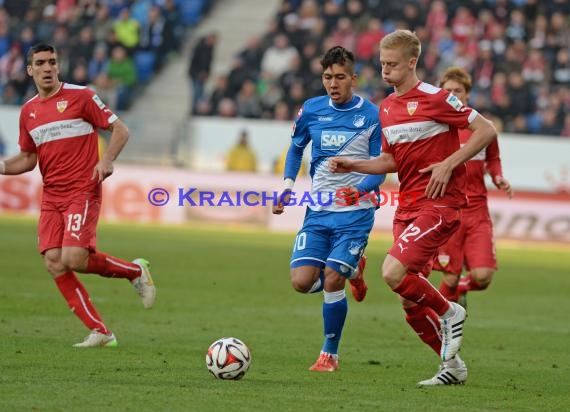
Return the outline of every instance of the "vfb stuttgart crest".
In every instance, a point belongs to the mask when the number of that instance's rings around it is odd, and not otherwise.
[[[62,113],[66,110],[68,103],[68,101],[67,100],[57,101],[57,110],[61,113]]]
[[[408,102],[407,105],[407,110],[409,114],[409,115],[413,115],[415,112],[417,108],[419,103],[417,102]]]
[[[438,261],[440,265],[444,268],[449,264],[450,260],[450,256],[448,255],[438,255]]]

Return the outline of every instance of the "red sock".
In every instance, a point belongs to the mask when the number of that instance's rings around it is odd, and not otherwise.
[[[459,283],[458,290],[458,294],[463,294],[469,291],[477,291],[486,289],[489,285],[479,285],[470,273],[467,277],[461,279]]]
[[[101,252],[90,253],[86,273],[95,273],[105,277],[110,277],[125,278],[132,280],[140,276],[141,274],[141,270],[139,266],[131,262],[127,262]]]
[[[431,309],[427,307],[418,305],[408,308],[404,308],[406,315],[406,321],[418,335],[422,341],[432,348],[439,356],[441,348],[441,340],[439,335],[440,323],[437,314]]]
[[[452,287],[443,281],[442,281],[439,287],[439,291],[448,301],[457,302],[459,297],[459,294],[458,287]]]
[[[89,330],[98,330],[100,333],[109,334],[110,332],[106,327],[97,311],[93,305],[85,288],[76,276],[74,272],[67,272],[62,275],[55,278],[55,282],[61,293],[67,302],[71,310]]]
[[[431,308],[440,316],[444,314],[450,307],[448,301],[440,294],[438,290],[434,288],[428,280],[421,276],[414,274],[408,273],[404,278],[398,287],[392,290],[404,298],[417,304]]]

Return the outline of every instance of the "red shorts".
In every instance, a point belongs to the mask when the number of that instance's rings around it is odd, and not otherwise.
[[[430,273],[434,258],[440,246],[446,242],[460,224],[461,214],[461,209],[452,207],[431,207],[412,212],[396,212],[393,226],[394,244],[388,253],[397,259],[412,272],[421,273],[427,277]]]
[[[497,269],[497,263],[495,253],[495,249],[492,224],[487,205],[486,204],[472,208],[467,208],[463,210],[461,224],[459,228],[443,246],[439,250],[435,260],[433,269],[458,275],[462,274],[463,266],[467,271],[476,268],[490,268]]]
[[[96,228],[98,221],[100,210],[100,199],[90,199],[83,197],[80,199],[78,198],[59,201],[42,201],[41,210],[38,227],[38,240],[40,253],[43,254],[48,250],[54,248],[61,248],[65,246],[86,248],[94,252],[96,244]]]

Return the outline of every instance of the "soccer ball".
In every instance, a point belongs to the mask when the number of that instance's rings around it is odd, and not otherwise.
[[[237,380],[242,378],[249,368],[251,361],[251,354],[249,349],[241,340],[231,337],[220,339],[211,344],[206,353],[206,365],[208,369],[216,378],[226,380]]]

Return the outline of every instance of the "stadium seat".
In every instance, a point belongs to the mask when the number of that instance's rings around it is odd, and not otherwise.
[[[156,54],[152,51],[137,51],[134,56],[134,61],[136,66],[138,82],[146,82],[153,76],[154,72],[154,67],[156,59]]]
[[[187,0],[179,2],[179,5],[183,24],[189,26],[193,26],[197,24],[200,20],[202,15],[202,11],[205,4],[204,0]]]

